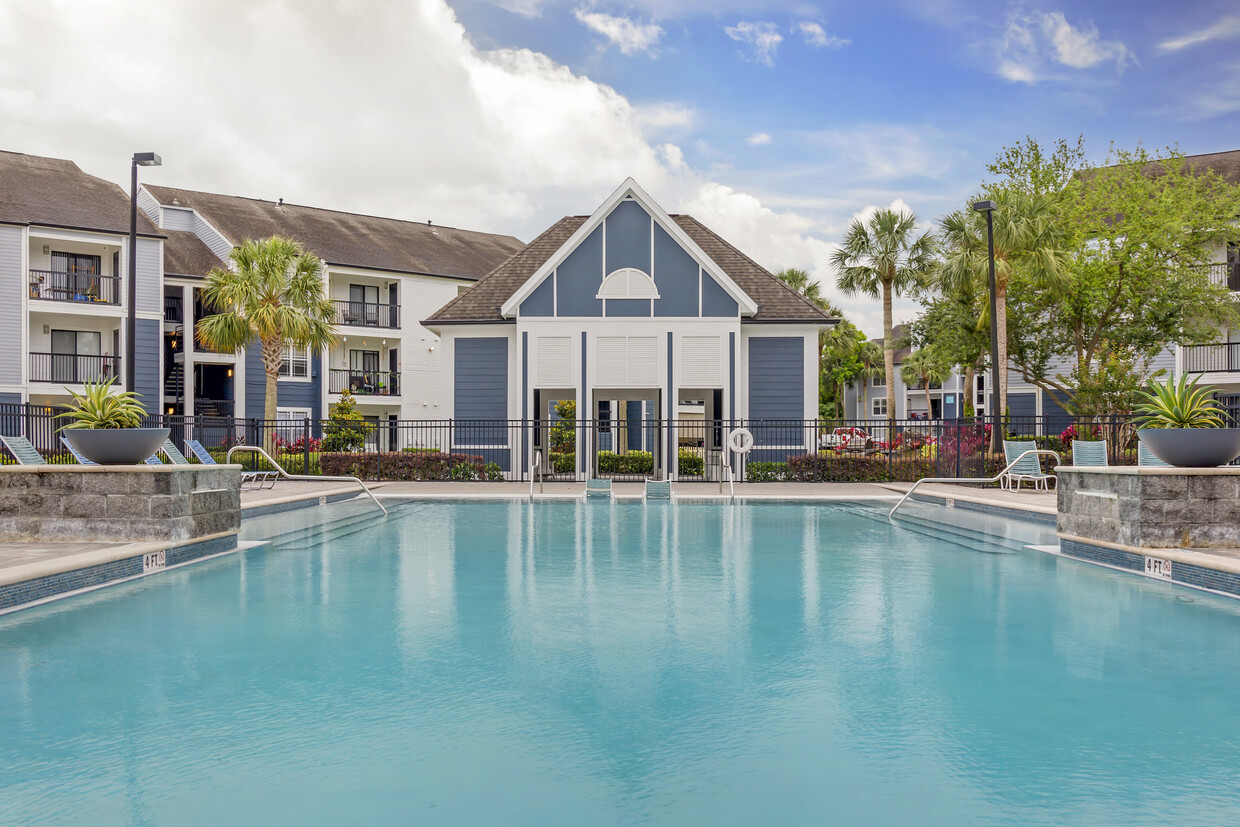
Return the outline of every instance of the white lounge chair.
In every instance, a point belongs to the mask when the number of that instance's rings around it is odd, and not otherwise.
[[[1035,490],[1049,490],[1049,482],[1054,479],[1054,475],[1043,473],[1038,455],[1030,455],[1022,458],[1006,473],[1001,481],[1001,485],[1008,490],[1020,490],[1020,484],[1027,481],[1032,483]],[[1012,441],[1004,440],[1005,466],[1010,465],[1025,452],[1037,448],[1036,443],[1029,441]]]
[[[1171,467],[1170,464],[1157,457],[1144,443],[1139,441],[1138,444],[1138,466],[1143,467]]]

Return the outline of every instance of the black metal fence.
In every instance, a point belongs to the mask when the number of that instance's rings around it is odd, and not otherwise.
[[[85,272],[67,272],[52,270],[29,270],[29,293],[31,299],[66,302],[104,304],[118,304],[120,293],[120,277],[108,276]]]
[[[1002,446],[993,446],[991,425],[980,420],[709,420],[705,419],[515,420],[265,420],[210,416],[151,415],[147,425],[170,428],[173,443],[184,450],[185,439],[197,439],[220,460],[232,444],[263,445],[292,473],[360,476],[367,479],[418,480],[577,480],[594,477],[625,481],[652,479],[717,482],[731,474],[736,481],[909,481],[932,476],[981,478],[993,475],[1004,466]],[[1064,463],[1071,463],[1071,439],[1104,440],[1111,465],[1132,465],[1137,463],[1136,423],[1132,418],[1054,416],[1010,417],[1005,423],[1005,438],[1057,451]],[[0,404],[0,434],[26,436],[50,462],[71,462],[57,432],[64,422],[55,418],[62,409],[26,404]],[[752,433],[753,447],[744,457],[728,451],[728,434],[741,427]],[[241,460],[249,466],[262,461],[247,453]],[[5,451],[0,462],[12,462]]]

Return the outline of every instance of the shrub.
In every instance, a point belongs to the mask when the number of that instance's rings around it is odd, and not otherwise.
[[[483,478],[488,481],[504,481],[504,473],[501,466],[497,463],[493,462],[489,462],[484,465],[483,470]]]
[[[352,395],[347,388],[342,392],[340,401],[332,405],[329,412],[329,419],[324,428],[325,435],[322,440],[322,447],[325,452],[358,451],[364,445],[367,434],[375,427],[372,423],[366,421],[363,415],[358,412]]]
[[[598,451],[598,473],[633,474],[649,474],[653,472],[653,453],[644,451],[630,451],[620,455],[610,451]]]
[[[777,482],[786,479],[787,466],[784,462],[764,462],[757,461],[747,463],[745,468],[746,482]]]
[[[568,453],[574,451],[576,435],[576,410],[575,401],[567,400],[556,403],[554,410],[559,419],[550,426],[551,453]]]
[[[574,473],[576,469],[575,451],[557,453],[555,452],[550,453],[551,466],[553,473]]]
[[[704,458],[692,450],[681,448],[678,452],[678,474],[688,476],[703,476],[705,463]]]
[[[492,480],[487,466],[499,467],[497,463],[486,463],[483,456],[437,452],[416,452],[394,451],[378,453],[357,453],[337,452],[320,454],[319,463],[322,474],[399,481]]]
[[[889,458],[885,455],[865,456],[828,453],[792,457],[787,461],[785,479],[798,482],[865,482],[914,481],[923,477],[937,476],[935,459],[924,456],[899,456]]]

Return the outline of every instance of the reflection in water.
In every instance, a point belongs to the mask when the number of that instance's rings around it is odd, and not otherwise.
[[[487,502],[405,504],[388,520],[321,526],[267,551],[224,558],[0,621],[0,798],[11,821],[174,822],[188,811],[207,824],[254,820],[416,822],[423,811],[449,822],[538,824],[731,823],[1235,823],[1240,820],[1239,604],[1205,596],[1189,605],[1169,586],[1020,550],[1021,534],[988,553],[886,521],[859,506]]]

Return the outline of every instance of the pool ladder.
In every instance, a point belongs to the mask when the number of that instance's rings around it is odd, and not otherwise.
[[[297,474],[290,474],[273,458],[261,447],[245,445],[235,445],[228,450],[225,459],[226,463],[231,463],[232,455],[238,451],[254,453],[258,454],[265,458],[282,478],[293,480],[318,481],[337,481],[354,482],[358,484],[362,490],[387,517],[387,509],[381,504],[361,479],[350,476],[324,476]]]

